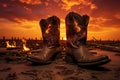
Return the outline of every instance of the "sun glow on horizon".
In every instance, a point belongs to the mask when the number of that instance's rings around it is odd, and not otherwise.
[[[67,40],[66,36],[65,38],[64,36],[63,40]]]
[[[60,39],[63,40],[67,40],[66,37],[66,31],[65,20],[63,19],[61,19],[60,30]]]

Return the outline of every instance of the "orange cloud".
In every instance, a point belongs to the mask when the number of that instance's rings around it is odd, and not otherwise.
[[[41,0],[18,0],[21,1],[23,3],[35,5],[37,4],[41,4]]]
[[[3,7],[7,7],[9,5],[6,4],[2,4]]]
[[[119,19],[120,19],[120,12],[117,12],[115,15],[116,18]]]
[[[98,17],[94,18],[96,17],[91,17],[90,20],[90,22],[88,26],[88,40],[89,40],[93,39],[93,35],[96,39],[101,40],[99,39],[106,40],[119,40],[120,38],[117,34],[119,34],[119,30],[120,28],[114,28],[117,26],[113,25],[108,26],[106,23],[107,22],[109,22],[113,20],[111,19],[100,17]]]
[[[32,9],[25,6],[24,5],[24,9],[29,12],[32,13]]]
[[[37,37],[39,40],[41,37],[41,30],[39,26],[39,22],[37,21],[29,21],[25,20],[20,22],[22,23],[18,23],[10,22],[8,20],[4,19],[0,19],[0,22],[4,22],[6,23],[1,23],[0,25],[5,27],[0,27],[0,34],[3,34],[1,35],[0,36],[1,37],[6,36],[4,37],[11,38],[13,35],[13,37],[17,37],[22,38],[22,37],[29,38],[33,38]]]
[[[57,3],[61,0],[53,0]]]
[[[95,25],[100,25],[108,21],[111,21],[111,19],[100,17],[95,17],[97,18],[93,17],[90,17],[90,24]]]
[[[90,31],[90,29],[89,31],[90,27],[88,27],[88,33],[87,37],[88,35],[88,40],[94,39],[92,38],[94,37],[98,40],[102,39],[103,40],[120,40],[120,36],[118,35],[119,33],[119,29],[113,28],[111,28],[107,29],[109,28],[104,28],[100,31]]]
[[[96,9],[98,7],[96,5],[92,3],[92,0],[62,0],[63,4],[62,5],[62,9],[68,10],[72,9],[70,8],[76,5],[86,6],[90,6],[91,9]]]
[[[91,7],[90,5],[91,10],[97,9],[97,6],[95,4],[91,4]]]

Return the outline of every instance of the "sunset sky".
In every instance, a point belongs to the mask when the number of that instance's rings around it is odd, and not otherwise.
[[[4,35],[7,38],[16,37],[23,38],[21,37],[30,38],[34,38],[41,39],[41,31],[39,25],[39,23],[40,19],[47,18],[47,17],[55,15],[59,17],[61,21],[60,30],[61,31],[60,35],[61,39],[63,37],[64,39],[66,35],[65,28],[65,16],[71,11],[78,12],[76,13],[82,14],[80,15],[86,14],[90,16],[90,21],[88,27],[88,40],[91,40],[93,36],[97,39],[108,40],[120,40],[120,0],[0,0],[0,37],[1,39]]]

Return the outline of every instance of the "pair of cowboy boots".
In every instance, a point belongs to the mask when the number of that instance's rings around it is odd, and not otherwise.
[[[70,12],[66,17],[65,19],[66,25],[67,44],[66,53],[66,58],[69,57],[77,64],[80,66],[97,66],[105,64],[111,61],[110,60],[108,57],[108,56],[103,55],[99,56],[94,56],[93,54],[89,53],[86,47],[87,33],[87,28],[89,20],[89,16],[85,15],[82,16],[74,12]],[[28,58],[28,60],[34,63],[44,64],[49,63],[50,63],[55,59],[56,55],[60,53],[62,50],[62,48],[60,46],[60,28],[60,19],[58,17],[54,16],[50,17],[46,19],[42,19],[40,22],[40,26],[42,31],[43,40],[44,44],[44,46],[42,50],[41,53],[40,53],[36,55],[30,55]]]

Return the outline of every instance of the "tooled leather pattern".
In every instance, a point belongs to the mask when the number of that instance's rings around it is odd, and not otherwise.
[[[82,15],[72,12],[70,12],[66,17],[65,19],[66,23],[66,27],[67,41],[67,45],[70,47],[77,48],[81,45],[85,45],[86,44],[87,34],[87,27],[89,20],[89,16],[85,15],[81,16]]]
[[[46,24],[42,26],[41,27],[43,36],[43,40],[44,40],[46,45],[51,48],[57,46],[55,45],[59,44],[59,35],[60,37],[59,32],[59,24],[60,26],[59,18],[55,17],[57,16],[54,16],[50,17],[44,20],[46,21],[45,22],[40,24]]]

